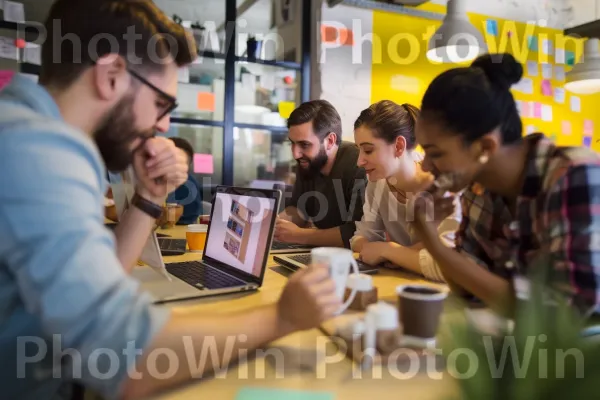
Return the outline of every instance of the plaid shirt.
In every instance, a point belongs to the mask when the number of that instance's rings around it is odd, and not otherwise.
[[[534,261],[545,257],[550,260],[551,270],[545,272],[548,285],[563,294],[574,305],[583,310],[595,309],[599,313],[600,291],[600,156],[591,150],[581,147],[558,147],[541,134],[526,136],[525,140],[532,142],[523,188],[517,199],[516,216],[512,214],[504,199],[474,185],[462,195],[463,218],[456,238],[456,249],[499,276],[510,279],[514,272],[518,275],[528,275],[530,266],[537,265]],[[515,268],[511,270],[507,265],[510,260]]]

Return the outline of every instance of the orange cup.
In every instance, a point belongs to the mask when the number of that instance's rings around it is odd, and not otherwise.
[[[195,224],[187,226],[186,236],[188,247],[190,252],[200,252],[204,251],[207,234],[208,226],[203,224]]]

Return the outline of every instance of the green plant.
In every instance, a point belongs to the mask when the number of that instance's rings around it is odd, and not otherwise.
[[[598,381],[600,377],[600,342],[583,337],[584,319],[573,308],[551,292],[543,273],[531,278],[531,291],[529,301],[519,301],[514,318],[514,330],[493,336],[485,335],[470,324],[464,312],[455,312],[442,329],[440,341],[445,356],[458,349],[463,349],[464,356],[456,357],[447,366],[449,374],[456,378],[460,399],[469,400],[492,399],[540,400],[555,399],[594,399],[599,397]],[[550,270],[537,265],[533,270],[545,272]]]

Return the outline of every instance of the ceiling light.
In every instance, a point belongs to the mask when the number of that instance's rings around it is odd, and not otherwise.
[[[570,91],[579,94],[590,94],[600,92],[600,53],[599,48],[600,40],[595,38],[590,38],[585,43],[583,56],[581,61],[574,66],[566,75],[566,81],[565,88]]]
[[[466,11],[466,2],[463,0],[449,0],[447,6],[447,12],[442,24],[433,36],[430,38],[428,47],[427,58],[432,61],[442,63],[460,63],[470,61],[487,52],[487,46],[484,38],[480,31],[475,28],[469,21]]]

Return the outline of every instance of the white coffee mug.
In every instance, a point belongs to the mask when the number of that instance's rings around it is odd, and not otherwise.
[[[347,280],[350,274],[350,268],[352,267],[354,273],[359,274],[358,265],[351,250],[343,248],[335,248],[321,247],[312,249],[311,254],[312,263],[327,265],[330,271],[330,275],[334,282],[336,287],[336,294],[342,301],[345,293]],[[350,306],[356,295],[357,289],[353,288],[347,300],[338,311],[337,314],[341,314]]]

